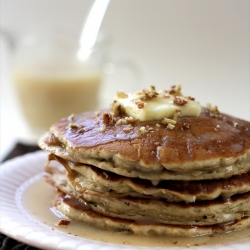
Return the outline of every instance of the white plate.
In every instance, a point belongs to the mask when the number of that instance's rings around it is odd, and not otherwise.
[[[15,239],[33,246],[44,249],[87,250],[112,250],[117,249],[121,250],[125,249],[136,250],[148,250],[153,248],[145,247],[110,243],[89,239],[82,237],[71,235],[66,232],[61,231],[55,226],[54,228],[39,217],[39,213],[35,215],[31,213],[30,203],[25,203],[25,197],[35,183],[41,181],[43,169],[46,161],[47,153],[38,151],[38,152],[29,154],[15,158],[1,165],[0,170],[0,228],[1,232]],[[250,250],[250,238],[238,242],[229,244],[204,246],[195,247],[195,249],[204,250],[212,249],[215,250]],[[38,207],[42,202],[41,198],[44,193],[49,191],[44,188],[38,192],[41,192],[41,196],[35,194],[33,202]],[[188,249],[181,247],[154,247],[154,249]]]

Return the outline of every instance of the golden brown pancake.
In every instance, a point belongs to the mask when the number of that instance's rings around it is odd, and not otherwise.
[[[107,192],[101,193],[90,191],[87,188],[82,185],[84,192],[80,192],[79,187],[74,187],[64,171],[58,171],[58,167],[51,166],[49,162],[46,168],[47,174],[47,180],[64,193],[67,194],[65,199],[61,199],[55,202],[55,207],[61,212],[71,219],[78,220],[103,228],[107,228],[117,231],[124,231],[135,232],[139,234],[150,234],[150,232],[161,235],[189,236],[202,235],[208,233],[221,232],[225,232],[242,229],[246,226],[250,226],[250,222],[249,218],[250,214],[250,192],[246,192],[242,194],[238,194],[228,197],[221,196],[216,199],[203,201],[198,201],[187,204],[183,202],[168,202],[163,199],[156,199],[149,196],[146,198],[133,197],[124,195],[117,195]],[[54,155],[50,155],[49,160],[58,159]],[[96,182],[97,187],[100,182]]]
[[[229,232],[250,227],[250,122],[239,119],[219,112],[218,109],[202,108],[201,114],[193,116],[184,116],[176,109],[174,120],[169,119],[141,121],[127,116],[121,106],[117,113],[111,113],[118,110],[105,110],[98,112],[89,112],[70,116],[62,119],[53,125],[39,140],[39,146],[50,153],[48,164],[46,168],[47,175],[46,180],[63,193],[63,197],[55,202],[55,207],[69,218],[93,225],[105,229],[130,232],[137,234],[148,235],[154,234],[158,235],[193,236],[216,233]],[[145,91],[144,100],[156,98],[158,94],[152,86],[150,91]],[[174,101],[179,105],[184,105],[192,99],[172,96]],[[163,98],[169,98],[169,93],[175,92],[181,94],[178,88],[165,93]],[[60,164],[62,169],[50,165],[53,160]],[[144,103],[138,102],[138,109],[143,108]],[[128,96],[121,92],[121,98]]]
[[[49,132],[44,135],[38,142],[41,148],[57,155],[64,159],[95,166],[101,169],[116,173],[128,177],[137,177],[144,179],[159,181],[160,180],[196,180],[222,178],[227,178],[233,175],[240,174],[250,170],[250,123],[224,114],[218,114],[214,115],[209,109],[203,109],[201,115],[196,117],[179,117],[176,125],[172,130],[168,129],[158,121],[144,122],[133,123],[131,131],[124,131],[127,125],[122,125],[116,126],[115,120],[112,124],[107,125],[105,131],[99,131],[103,124],[103,116],[107,112],[103,112],[97,115],[93,112],[80,114],[73,117],[63,119],[51,127]],[[137,134],[143,126],[147,131],[143,134]],[[118,120],[123,117],[117,117]]]
[[[55,201],[55,208],[69,218],[73,220],[79,221],[102,229],[135,234],[149,236],[155,235],[168,236],[195,237],[205,235],[211,235],[215,233],[224,233],[242,230],[246,228],[250,227],[250,217],[243,217],[237,220],[234,220],[227,223],[219,223],[207,226],[179,225],[164,224],[158,223],[153,223],[147,220],[148,219],[135,221],[136,220],[129,220],[105,216],[92,210],[86,203],[80,202],[74,198],[66,196],[62,192],[61,195],[57,195],[56,198],[61,197]]]
[[[47,165],[46,171],[51,173],[51,180],[56,183],[57,186],[66,183],[70,183],[73,187],[80,195],[88,190],[104,194],[108,193],[114,196],[128,196],[142,198],[149,198],[166,199],[167,201],[176,202],[184,201],[187,203],[199,200],[211,200],[220,196],[229,197],[235,194],[245,193],[250,191],[250,171],[240,175],[235,175],[229,178],[224,179],[189,181],[181,181],[165,180],[158,183],[150,182],[152,181],[136,178],[130,178],[115,174],[111,172],[100,169],[93,166],[82,164],[77,164],[63,159],[54,155],[49,155],[49,161],[56,161],[63,166],[68,173],[61,173],[60,169]],[[75,169],[80,168],[81,172],[72,169],[72,165],[75,166]]]

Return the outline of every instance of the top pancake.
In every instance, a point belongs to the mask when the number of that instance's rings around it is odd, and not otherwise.
[[[119,124],[119,120],[126,117],[114,117],[107,122],[107,118],[110,113],[106,110],[99,113],[91,112],[74,115],[63,119],[51,126],[50,131],[41,137],[39,141],[40,147],[64,159],[76,162],[88,164],[122,175],[129,177],[137,177],[152,180],[162,180],[166,179],[181,180],[196,180],[220,178],[227,178],[233,175],[243,173],[250,170],[250,122],[239,119],[218,112],[214,112],[207,108],[203,108],[200,116],[184,117],[179,116],[174,128],[170,129],[159,121],[154,121],[126,123]]]

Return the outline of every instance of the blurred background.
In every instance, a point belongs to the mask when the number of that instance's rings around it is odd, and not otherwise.
[[[193,96],[203,105],[210,103],[218,106],[220,111],[245,119],[250,120],[250,49],[249,42],[250,16],[249,12],[250,6],[250,0],[115,0],[111,0],[104,16],[100,29],[100,33],[104,38],[105,53],[109,55],[105,68],[105,75],[102,80],[99,96],[99,104],[94,108],[108,107],[112,97],[117,90],[133,91],[153,85],[160,89],[167,89],[174,84],[181,83],[184,94]],[[16,43],[20,38],[32,36],[42,40],[50,36],[62,36],[75,41],[79,41],[83,27],[94,1],[86,0],[1,0],[0,26],[1,30],[1,136],[0,143],[1,157],[9,150],[16,141],[26,140],[29,135],[18,101],[16,97],[18,93],[13,85],[10,75]],[[39,96],[35,89],[32,95]]]

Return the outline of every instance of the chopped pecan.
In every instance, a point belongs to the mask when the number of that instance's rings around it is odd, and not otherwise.
[[[66,225],[70,224],[70,221],[69,220],[61,219],[58,224],[59,225]]]
[[[111,113],[104,113],[102,116],[102,118],[103,124],[108,125],[113,123],[113,114]]]
[[[174,99],[174,104],[175,104],[179,106],[183,106],[188,102],[182,98],[178,96],[177,95]]]

